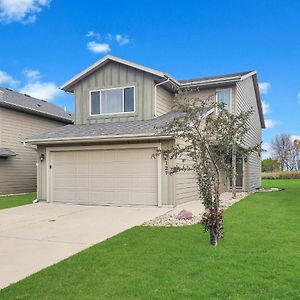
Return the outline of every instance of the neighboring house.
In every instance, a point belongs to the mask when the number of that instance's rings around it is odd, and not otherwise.
[[[72,123],[72,118],[71,114],[56,106],[43,100],[36,99],[24,94],[19,93],[9,89],[0,88],[0,194],[12,194],[30,192],[36,191],[36,175],[37,171],[36,162],[36,151],[30,147],[24,147],[22,142],[26,137],[54,128],[63,126]]]
[[[179,81],[165,73],[148,68],[122,59],[108,55],[75,76],[61,86],[64,91],[75,94],[75,125],[69,125],[29,138],[26,144],[37,145],[40,159],[46,158],[38,167],[38,198],[42,200],[61,202],[93,204],[132,205],[174,205],[198,199],[198,192],[194,173],[181,173],[170,176],[166,174],[165,167],[175,164],[173,160],[165,161],[160,157],[156,159],[151,157],[157,148],[166,148],[181,141],[175,141],[171,137],[158,134],[154,127],[165,123],[175,117],[179,112],[172,111],[174,93],[184,87],[199,88],[202,95],[216,95],[216,101],[225,101],[232,112],[254,108],[250,124],[251,128],[246,141],[249,146],[261,142],[261,128],[265,127],[257,80],[256,72],[252,71],[220,76]],[[240,190],[251,191],[260,186],[260,156],[252,153],[246,161],[238,160],[238,176],[237,185]],[[222,190],[230,189],[229,179],[224,178]]]

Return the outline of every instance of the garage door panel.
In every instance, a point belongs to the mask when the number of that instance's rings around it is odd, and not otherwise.
[[[62,190],[56,190],[53,192],[53,196],[56,201],[58,202],[77,203],[84,203],[86,200],[88,196],[88,192],[87,191],[71,190],[66,190],[60,189]]]
[[[110,204],[129,204],[130,198],[130,194],[129,192],[125,192],[121,193],[121,192],[107,190],[107,191],[90,192],[90,198],[91,202],[95,203]]]
[[[90,151],[89,154],[89,158],[90,160],[95,162],[98,163],[112,162],[115,161],[115,151],[113,150],[102,150],[100,151]]]
[[[151,191],[155,191],[157,186],[156,182],[156,179],[149,181],[149,178],[139,178],[135,180],[132,185],[132,190],[137,191],[144,191],[146,192]]]
[[[53,185],[54,185],[56,189],[62,189],[75,188],[73,189],[82,188],[88,188],[89,184],[88,182],[88,178],[80,177],[76,176],[72,175],[74,176],[58,176],[54,178],[53,179]]]
[[[114,189],[115,187],[115,182],[114,177],[109,177],[100,176],[96,177],[90,177],[89,180],[90,186],[90,190],[95,190],[110,189]]]
[[[101,163],[94,161],[95,162],[90,162],[90,164],[89,173],[92,175],[99,175],[100,171],[101,171],[102,174],[113,174],[117,172],[113,170],[116,168],[116,164],[107,162],[103,163]]]
[[[79,151],[57,152],[52,152],[52,197],[53,201],[76,203],[99,204],[134,205],[157,205],[158,178],[157,177],[157,161],[150,156],[155,152],[155,148],[125,149],[101,150],[85,150]]]
[[[55,167],[57,168],[57,174],[67,175],[71,174],[75,174],[76,172],[76,167],[73,162],[73,164],[68,164],[70,165],[64,164],[66,165],[59,165],[57,163]]]
[[[114,187],[117,189],[128,190],[132,189],[133,185],[133,179],[128,177],[119,177],[116,179],[111,179],[114,180]]]
[[[144,191],[139,191],[141,192],[136,192],[132,193],[131,198],[132,203],[134,204],[138,204],[142,201],[140,200],[143,199],[143,202],[147,205],[152,205],[150,204],[154,202],[152,201],[157,201],[157,194],[152,192],[153,193],[148,192],[148,193]]]

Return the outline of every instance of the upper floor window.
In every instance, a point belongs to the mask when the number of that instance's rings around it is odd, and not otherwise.
[[[216,96],[217,103],[224,103],[224,108],[230,112],[231,112],[231,89],[224,89],[222,90],[218,90]]]
[[[90,111],[91,115],[112,114],[117,113],[121,113],[134,112],[135,102],[134,87],[124,87],[120,88],[104,89],[96,91],[90,91]]]

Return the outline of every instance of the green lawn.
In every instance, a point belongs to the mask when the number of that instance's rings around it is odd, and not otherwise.
[[[284,187],[285,191],[270,193],[260,193],[254,194],[225,211],[225,236],[216,249],[208,245],[208,237],[199,225],[181,228],[162,228],[136,227],[31,276],[24,280],[5,289],[0,292],[0,299],[260,299],[300,299],[300,180],[273,180],[264,182],[264,187]]]
[[[0,196],[0,209],[2,209],[14,207],[28,204],[32,203],[33,200],[36,199],[36,193],[32,193],[28,194],[17,195],[7,196]]]

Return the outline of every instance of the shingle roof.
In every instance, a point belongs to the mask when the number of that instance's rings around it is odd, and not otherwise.
[[[0,148],[0,157],[6,157],[4,158],[12,156],[16,156],[16,153],[13,151],[7,148]]]
[[[16,92],[12,90],[0,87],[0,106],[3,106],[18,110],[19,110],[33,114],[40,115],[49,118],[58,120],[67,123],[72,123],[73,118],[72,114],[57,106],[44,100],[42,100],[20,93]]]
[[[84,125],[68,125],[40,134],[31,137],[26,140],[28,142],[34,142],[46,140],[74,139],[85,138],[102,137],[113,136],[129,136],[133,135],[140,136],[148,136],[159,135],[158,127],[162,126],[173,119],[182,115],[182,112],[172,111],[168,113],[156,118],[151,120],[141,121],[131,121],[111,123],[86,124]]]
[[[224,80],[230,78],[236,77],[238,79],[243,76],[248,74],[254,72],[253,70],[251,71],[247,71],[239,72],[235,73],[227,74],[212,76],[203,77],[195,78],[190,79],[178,80],[179,83],[184,84],[196,82],[206,81],[219,80],[217,79]]]

